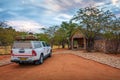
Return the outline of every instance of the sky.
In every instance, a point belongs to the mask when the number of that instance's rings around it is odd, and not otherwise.
[[[0,21],[4,21],[7,22],[8,25],[13,26],[13,28],[19,31],[26,31],[35,32],[39,33],[40,32],[40,28],[44,28],[49,27],[55,25],[60,25],[62,21],[68,21],[77,13],[75,12],[79,10],[78,9],[90,6],[97,6],[99,8],[104,8],[105,10],[109,10],[113,12],[115,15],[119,17],[120,15],[120,0],[0,0]]]

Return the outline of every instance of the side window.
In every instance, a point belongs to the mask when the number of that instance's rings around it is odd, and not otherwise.
[[[46,45],[43,41],[42,43],[45,48],[46,46]]]
[[[46,46],[50,46],[50,45],[46,43]]]
[[[45,44],[48,48],[49,45],[46,43]]]

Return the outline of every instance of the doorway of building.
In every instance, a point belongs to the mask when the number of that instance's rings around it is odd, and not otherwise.
[[[84,39],[82,38],[74,38],[73,41],[73,49],[83,49],[84,47]]]

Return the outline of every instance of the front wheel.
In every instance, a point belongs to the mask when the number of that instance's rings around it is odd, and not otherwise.
[[[48,57],[51,57],[52,56],[52,52],[51,50]]]

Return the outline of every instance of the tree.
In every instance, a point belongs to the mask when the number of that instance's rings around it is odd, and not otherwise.
[[[53,26],[52,26],[48,28],[44,28],[40,29],[44,31],[45,32],[43,33],[49,36],[50,43],[52,47],[53,47],[53,46],[55,42],[55,38],[53,37],[56,35],[54,35],[58,28],[59,27],[55,25]]]
[[[120,41],[120,18],[114,18],[116,19],[112,19],[107,25],[107,27],[105,27],[103,37],[104,35],[104,39],[105,37],[108,41],[112,41],[111,44],[111,46],[113,46],[112,50],[110,49],[107,51],[110,53],[116,53],[114,54],[119,53],[120,53],[119,51]]]
[[[9,45],[11,45],[13,43],[15,35],[15,31],[16,33],[15,28],[14,30],[11,26],[7,25],[8,24],[4,22],[0,22],[0,45],[4,46]]]
[[[44,41],[48,43],[50,43],[50,39],[48,38],[50,38],[48,34],[40,33],[39,34],[37,33],[36,35],[40,41]]]
[[[72,23],[72,21],[68,22],[70,23],[66,22],[62,22],[61,27],[62,32],[64,32],[64,36],[66,37],[64,37],[65,39],[62,39],[65,41],[66,38],[67,45],[68,43],[68,47],[69,49],[71,45],[70,40],[70,38],[72,35],[75,29],[77,29],[78,25],[76,23]],[[64,42],[63,41],[63,43],[64,43]],[[64,47],[64,44],[63,45]]]
[[[107,25],[104,29],[104,37],[108,39],[119,39],[120,38],[119,34],[120,36],[120,18],[114,18],[116,19],[112,19]]]
[[[73,15],[75,16],[71,19],[74,20],[79,23],[79,25],[83,26],[82,27],[82,31],[81,29],[82,32],[85,36],[87,40],[87,50],[89,51],[94,49],[94,41],[96,36],[100,33],[107,23],[105,23],[109,21],[109,19],[110,19],[114,16],[109,10],[105,11],[101,10],[103,9],[100,10],[95,7],[85,7],[87,8],[83,8],[79,9],[79,12],[78,10],[76,15]]]
[[[63,48],[65,47],[66,39],[66,33],[64,29],[60,27],[55,33],[55,41],[58,46],[62,45],[62,49]]]

